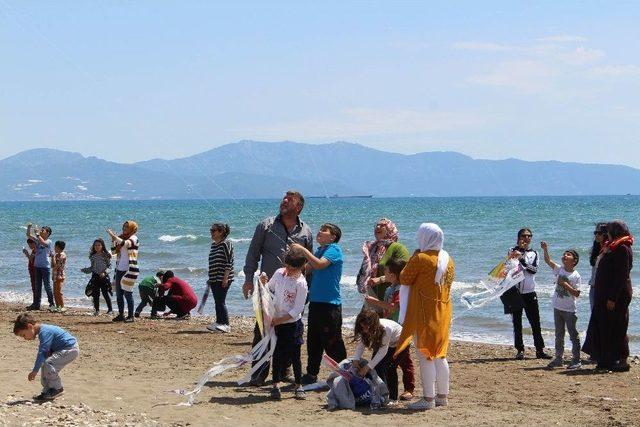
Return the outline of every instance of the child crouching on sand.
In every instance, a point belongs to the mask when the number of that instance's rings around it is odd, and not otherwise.
[[[562,266],[560,266],[551,259],[548,250],[548,244],[542,240],[541,247],[544,252],[544,259],[547,265],[552,268],[556,278],[556,287],[553,297],[555,333],[555,358],[548,364],[549,368],[561,367],[563,363],[565,325],[568,330],[572,344],[572,361],[567,368],[572,370],[581,368],[580,353],[581,349],[579,335],[576,326],[577,321],[576,310],[576,301],[580,294],[581,276],[575,269],[579,259],[579,254],[574,250],[566,250],[562,257]]]
[[[276,400],[281,400],[281,394],[279,386],[280,382],[285,380],[287,365],[292,362],[295,381],[294,398],[303,400],[306,396],[301,384],[302,376],[301,357],[300,353],[302,342],[303,327],[301,317],[307,295],[307,284],[303,272],[307,260],[299,250],[290,250],[285,256],[283,268],[278,269],[268,281],[266,275],[261,276],[260,280],[265,284],[273,295],[273,300],[275,307],[275,312],[272,324],[275,328],[277,338],[276,345],[273,355],[273,387],[271,391],[271,397]]]
[[[41,383],[43,387],[42,392],[33,399],[41,401],[52,400],[61,395],[64,391],[59,373],[63,368],[77,358],[79,354],[78,340],[67,331],[57,326],[38,323],[31,314],[24,313],[18,316],[14,324],[14,334],[28,340],[33,340],[38,336],[39,344],[37,356],[33,369],[28,375],[28,380],[33,381],[41,368]]]
[[[353,364],[358,370],[359,375],[364,377],[370,369],[374,369],[379,377],[384,381],[389,390],[389,398],[393,401],[398,400],[398,379],[395,365],[391,367],[397,344],[402,331],[402,326],[393,320],[387,319],[380,319],[376,311],[365,308],[357,315],[354,331],[353,342],[357,343],[355,353],[353,357]],[[374,353],[369,363],[365,365],[360,365],[360,360],[366,348],[372,349]]]
[[[139,288],[140,302],[135,311],[134,317],[139,318],[141,313],[148,303],[152,308],[155,300],[158,295],[158,288],[161,283],[165,272],[160,270],[156,272],[155,276],[148,276],[142,279],[138,287]]]

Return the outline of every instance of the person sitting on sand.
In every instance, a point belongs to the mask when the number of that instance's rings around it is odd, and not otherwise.
[[[155,300],[152,309],[151,318],[158,319],[157,312],[168,307],[170,311],[164,313],[164,317],[176,313],[177,319],[184,320],[190,318],[190,311],[196,307],[198,300],[196,295],[191,286],[185,281],[174,275],[173,271],[167,270],[162,277],[162,283],[158,286],[161,293]]]
[[[39,401],[52,400],[61,395],[64,391],[59,373],[67,365],[77,358],[79,354],[78,340],[67,331],[57,326],[38,323],[31,314],[25,313],[18,316],[14,323],[14,334],[28,340],[33,340],[38,336],[39,344],[37,356],[33,369],[27,376],[29,381],[33,381],[41,369],[41,383],[43,387],[42,392],[33,398]]]

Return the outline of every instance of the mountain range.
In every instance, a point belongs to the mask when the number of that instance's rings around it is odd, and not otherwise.
[[[316,145],[288,142],[239,141],[188,157],[171,160],[156,159],[129,164],[108,161],[75,153],[51,149],[32,149],[0,160],[0,200],[202,199],[221,198],[279,198],[286,189],[294,188],[309,196],[354,195],[371,195],[377,197],[583,195],[606,195],[635,193],[640,186],[640,170],[618,165],[567,163],[555,161],[491,160],[476,159],[454,152],[426,152],[410,155],[382,151],[356,144],[344,142]]]

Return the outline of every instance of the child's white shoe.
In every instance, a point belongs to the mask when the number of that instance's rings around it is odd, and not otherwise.
[[[219,324],[215,323],[212,323],[206,326],[207,330],[214,332],[218,332],[219,331],[218,328]]]
[[[434,409],[435,407],[435,400],[428,400],[424,398],[421,399],[408,405],[407,408],[411,410],[425,410]]]

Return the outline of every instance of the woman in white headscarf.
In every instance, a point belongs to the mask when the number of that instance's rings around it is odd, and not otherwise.
[[[409,260],[400,277],[400,282],[409,287],[409,296],[405,314],[402,333],[397,345],[396,356],[414,340],[418,355],[424,398],[409,405],[410,409],[422,410],[446,405],[449,388],[449,367],[446,359],[449,342],[449,332],[452,314],[452,303],[450,299],[450,291],[455,269],[454,263],[448,253],[442,249],[444,238],[443,232],[438,225],[431,223],[422,223],[418,229],[417,238],[419,248]]]

